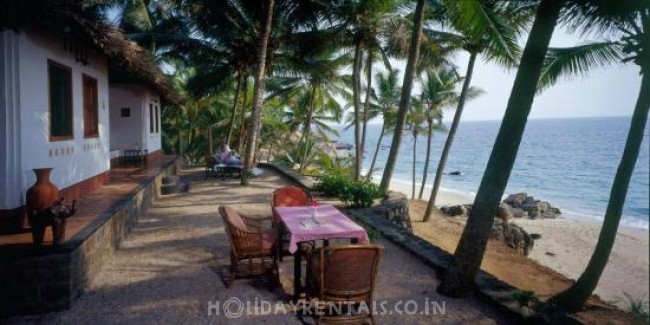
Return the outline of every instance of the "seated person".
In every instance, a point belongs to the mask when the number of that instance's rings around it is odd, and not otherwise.
[[[235,151],[231,151],[229,147],[226,143],[222,143],[221,148],[221,152],[215,158],[219,160],[223,163],[229,166],[237,166],[241,165],[241,162],[239,158],[235,157],[234,152]]]

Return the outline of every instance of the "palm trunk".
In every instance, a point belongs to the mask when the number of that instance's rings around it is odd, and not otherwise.
[[[458,105],[455,113],[454,118],[446,139],[437,169],[433,187],[423,219],[424,222],[429,221],[431,217],[441,182],[441,180],[451,147],[458,127],[460,122],[470,84],[476,59],[478,53],[474,50],[470,55],[467,71],[461,92]]]
[[[413,148],[413,152],[412,173],[412,199],[415,199],[416,179],[416,161],[417,135],[417,131],[414,131],[413,137],[414,141]]]
[[[361,58],[362,51],[361,48],[361,41],[358,40],[355,46],[355,53],[353,65],[353,88],[354,120],[355,146],[355,153],[354,174],[353,176],[355,181],[359,180],[361,165],[361,161],[362,157],[360,149],[361,149],[361,143],[360,124],[359,126],[360,118],[361,103],[360,100],[360,80]]]
[[[312,85],[312,95],[310,101],[310,105],[304,126],[302,139],[300,140],[299,145],[303,144],[305,149],[300,166],[299,172],[302,173],[304,172],[308,155],[307,146],[307,142],[310,135],[311,127],[315,105],[316,92],[318,87],[318,81],[315,81]]]
[[[537,11],[519,66],[503,120],[467,222],[455,252],[454,259],[448,269],[438,290],[442,294],[454,297],[463,296],[472,291],[476,274],[480,267],[497,208],[507,185],[511,170],[514,164],[532,105],[545,56],[564,1],[554,0],[542,0]]]
[[[242,73],[238,71],[237,78],[237,84],[235,92],[234,99],[229,122],[228,127],[226,142],[228,144],[230,144],[231,139],[234,128],[235,116],[236,114],[237,104],[239,97],[240,92],[242,83]]]
[[[209,149],[208,151],[210,156],[214,155],[213,144],[212,129],[212,125],[209,125],[207,131],[208,139],[208,143]]]
[[[366,72],[367,86],[364,106],[363,117],[362,137],[361,142],[361,161],[360,165],[363,166],[363,157],[365,153],[365,148],[367,132],[367,125],[370,107],[370,99],[372,79],[372,70],[373,58],[371,50],[369,48],[367,56],[366,67],[367,71]]]
[[[397,121],[395,126],[395,130],[390,150],[380,186],[381,190],[385,192],[388,190],[400,149],[402,137],[402,132],[405,124],[406,116],[408,112],[413,81],[415,74],[415,69],[419,55],[422,36],[423,14],[424,14],[425,0],[418,0],[417,2],[415,14],[408,60],[405,71],[399,108],[397,114]]]
[[[428,122],[427,146],[425,158],[425,163],[423,169],[423,174],[422,181],[418,198],[422,200],[423,193],[427,179],[428,173],[429,163],[431,152],[432,143],[433,135],[433,121],[430,117],[427,122]]]
[[[264,27],[260,35],[259,44],[257,50],[257,69],[255,79],[253,101],[253,108],[250,126],[248,132],[248,140],[246,152],[244,159],[244,169],[241,173],[241,185],[247,186],[249,183],[248,175],[253,166],[257,144],[259,137],[261,113],[262,98],[265,88],[266,61],[268,44],[272,26],[272,20],[274,8],[274,0],[268,0],[267,4],[268,6]]]
[[[245,118],[246,108],[248,104],[248,77],[246,77],[244,81],[243,89],[244,97],[241,109],[240,123],[239,138],[238,148],[237,152],[241,155],[242,151],[244,143],[244,137],[246,128],[245,125]]]
[[[380,151],[381,142],[385,133],[386,125],[385,121],[382,125],[382,127],[377,143],[376,147],[370,167],[368,173],[367,179],[370,180],[372,179],[372,174],[376,161],[378,154],[379,149]]]
[[[650,78],[647,73],[643,75],[641,88],[631,123],[625,148],[611,189],[609,201],[604,220],[594,252],[585,270],[572,286],[551,299],[554,303],[563,307],[572,312],[581,309],[596,287],[603,272],[608,262],[617,233],[627,192],[634,168],[637,161],[650,108]]]

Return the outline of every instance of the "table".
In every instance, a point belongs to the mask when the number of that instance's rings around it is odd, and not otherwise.
[[[300,207],[274,207],[273,210],[285,227],[289,236],[290,241],[289,246],[289,252],[294,254],[294,298],[298,300],[301,290],[301,254],[295,254],[298,250],[298,243],[303,242],[321,240],[326,242],[330,239],[336,239],[349,238],[354,242],[369,243],[368,237],[365,229],[354,222],[337,209],[330,205],[321,205],[315,208],[310,206]],[[322,223],[315,227],[310,227],[306,226],[311,220],[315,209],[317,209],[317,220]]]

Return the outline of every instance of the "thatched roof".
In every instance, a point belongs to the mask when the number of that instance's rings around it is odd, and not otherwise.
[[[135,43],[128,40],[120,30],[99,21],[86,11],[83,10],[79,1],[69,0],[1,0],[0,4],[0,30],[10,29],[19,30],[29,27],[33,27],[64,35],[69,34],[86,43],[92,44],[108,56],[110,64],[109,79],[113,81],[124,82],[136,82],[145,84],[157,92],[165,102],[172,104],[179,104],[183,101],[180,96],[172,87],[168,76],[163,73],[158,66],[152,54]]]

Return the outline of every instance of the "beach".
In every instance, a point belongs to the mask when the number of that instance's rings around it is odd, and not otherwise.
[[[507,246],[490,242],[487,255],[482,265],[489,272],[518,287],[528,287],[543,297],[547,297],[571,284],[566,278],[575,280],[583,272],[596,245],[600,228],[600,224],[584,221],[572,220],[568,215],[561,218],[537,220],[515,218],[514,222],[530,233],[540,234],[541,238],[535,241],[534,248],[528,258],[515,253],[509,254]],[[649,275],[649,235],[648,230],[620,227],[609,262],[595,291],[603,301],[614,302],[620,306],[624,304],[620,301],[627,294],[636,299],[648,299]],[[411,205],[411,216],[416,234],[452,253],[464,226],[464,218],[446,217],[437,212],[430,223],[416,222],[421,220],[427,201],[414,200]],[[473,197],[444,189],[438,195],[437,206],[472,203]],[[393,182],[390,190],[402,192],[410,198],[411,188],[407,183]],[[425,188],[424,200],[428,199],[430,188]],[[545,273],[544,278],[537,275]],[[537,263],[545,268],[536,267]],[[514,269],[511,264],[518,265]],[[532,265],[529,261],[537,262]]]

